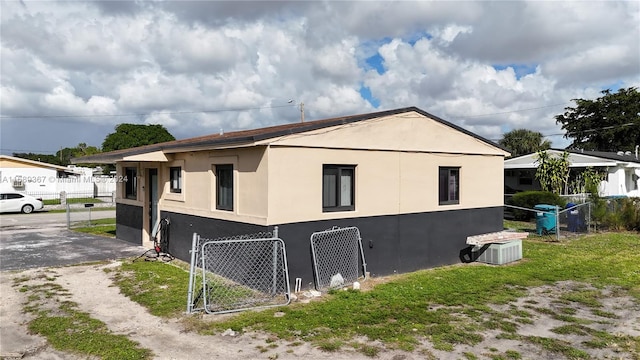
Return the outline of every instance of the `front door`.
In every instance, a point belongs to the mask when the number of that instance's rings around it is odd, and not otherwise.
[[[151,240],[153,240],[154,232],[158,217],[158,169],[149,169],[148,177],[149,181],[148,186],[149,215],[148,220],[149,221],[148,228],[151,232]]]

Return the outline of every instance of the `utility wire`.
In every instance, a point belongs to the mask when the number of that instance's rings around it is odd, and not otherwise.
[[[219,109],[195,111],[172,111],[162,112],[140,113],[118,114],[110,114],[72,115],[28,115],[20,116],[22,115],[8,116],[0,116],[1,119],[28,118],[84,118],[107,117],[130,117],[137,116],[160,115],[192,114],[204,113],[232,112],[266,109],[274,108],[293,107],[297,104],[286,104],[288,105],[266,106],[260,107],[238,108]]]

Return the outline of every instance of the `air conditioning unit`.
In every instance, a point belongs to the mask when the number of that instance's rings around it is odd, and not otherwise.
[[[522,259],[522,240],[518,239],[503,243],[493,243],[489,245],[478,245],[473,248],[473,251],[477,255],[473,257],[479,262],[496,265],[502,265]]]
[[[24,182],[22,176],[16,176],[13,180],[13,187],[16,188],[24,188]]]

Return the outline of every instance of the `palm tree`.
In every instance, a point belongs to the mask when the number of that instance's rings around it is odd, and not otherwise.
[[[504,134],[502,139],[498,141],[499,144],[511,152],[511,157],[515,157],[537,152],[540,150],[548,150],[551,146],[551,142],[543,139],[543,135],[539,132],[525,129],[516,129]]]

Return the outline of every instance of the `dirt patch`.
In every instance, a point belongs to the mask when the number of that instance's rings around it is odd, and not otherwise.
[[[153,352],[155,359],[308,359],[358,360],[371,358],[349,347],[344,347],[338,352],[324,352],[307,343],[279,341],[273,342],[267,334],[257,333],[232,334],[205,336],[186,331],[179,319],[165,319],[151,315],[147,310],[120,293],[105,269],[120,265],[116,262],[106,264],[30,270],[18,273],[0,272],[0,292],[2,296],[0,307],[0,356],[4,359],[79,359],[79,357],[53,349],[44,338],[28,333],[27,326],[30,319],[22,310],[27,296],[14,286],[14,279],[21,279],[33,285],[47,281],[53,281],[69,292],[69,300],[77,303],[80,310],[105,323],[112,332],[124,335]],[[633,350],[640,340],[640,305],[614,288],[597,289],[587,285],[571,282],[560,282],[555,284],[528,289],[527,295],[510,304],[492,305],[486,314],[464,320],[482,324],[482,340],[474,345],[460,344],[451,349],[438,349],[426,338],[413,354],[395,350],[382,350],[376,359],[391,360],[475,358],[480,359],[504,358],[545,359],[571,358],[572,354],[585,354],[593,358],[638,358],[637,349]],[[382,344],[370,343],[366,345],[383,348]],[[365,345],[368,339],[356,339]],[[495,329],[487,325],[495,323]]]

